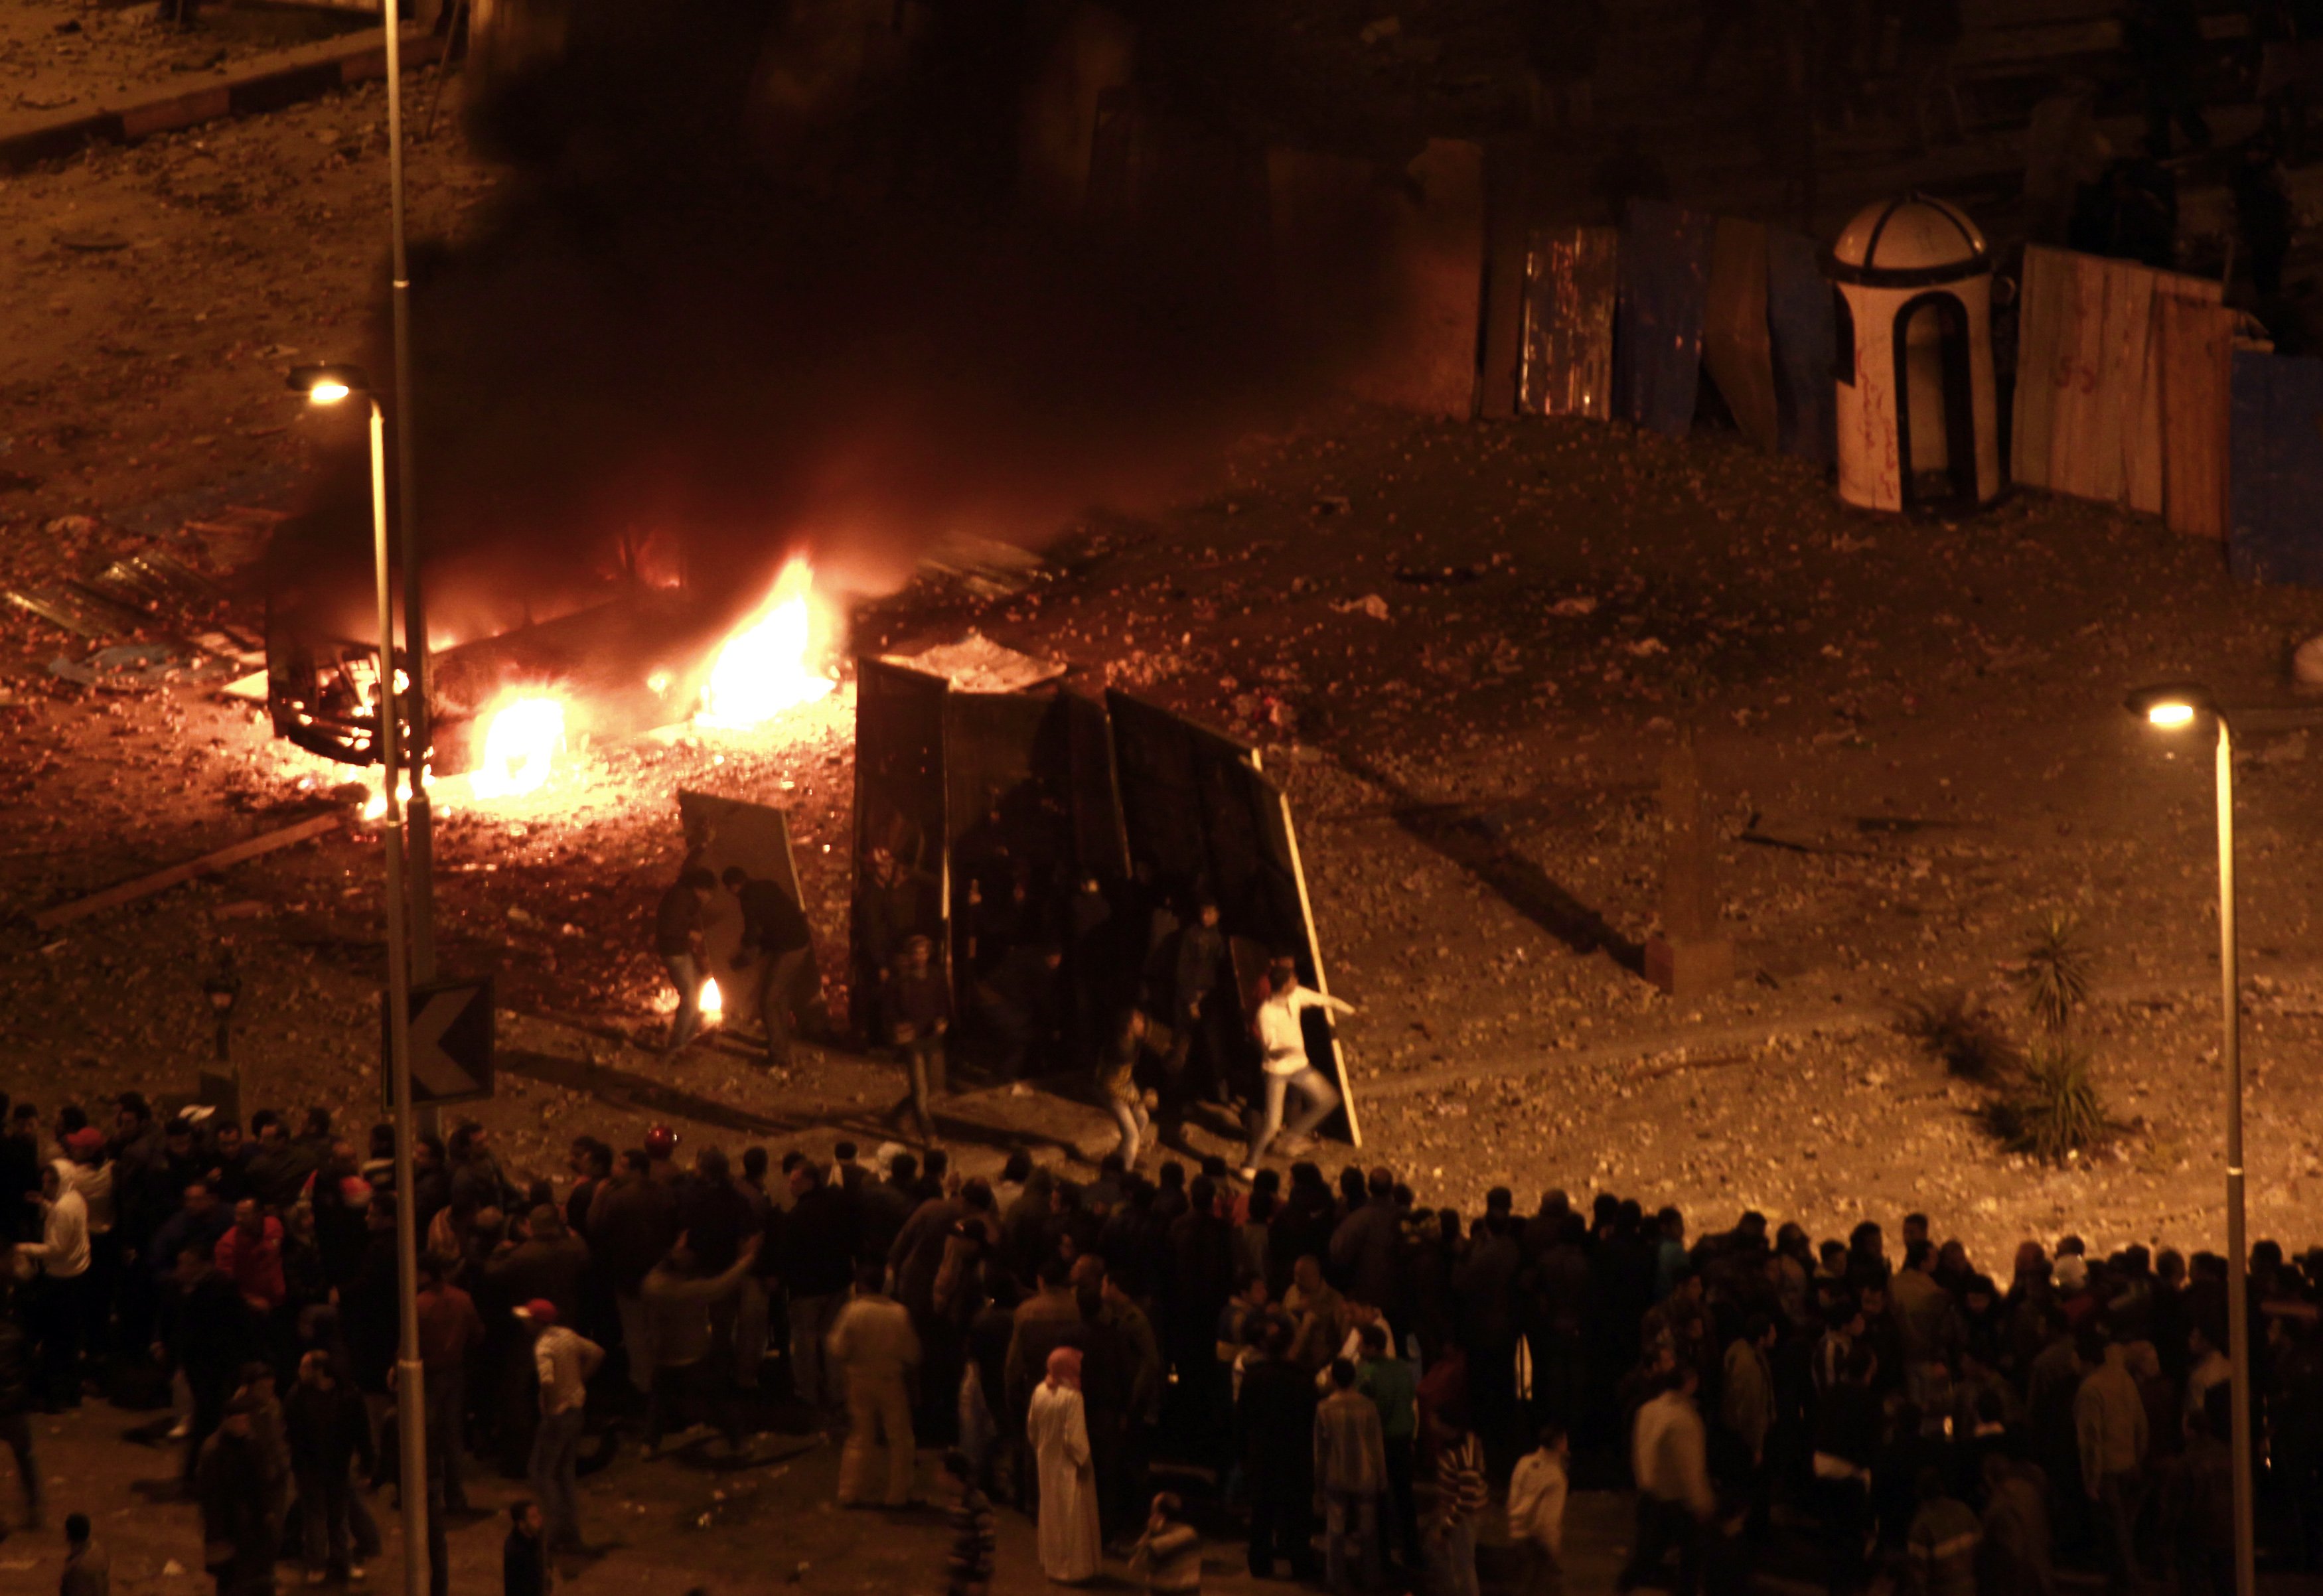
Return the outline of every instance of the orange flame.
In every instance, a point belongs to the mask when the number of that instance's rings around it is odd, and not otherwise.
[[[565,743],[565,706],[553,697],[518,697],[503,703],[491,712],[485,729],[482,760],[469,775],[473,795],[483,800],[519,796],[537,791],[547,781],[556,755]]]
[[[702,1016],[707,1020],[715,1020],[723,1014],[723,997],[715,977],[705,980],[700,994],[699,1007]]]
[[[803,558],[794,557],[784,566],[766,601],[722,644],[704,687],[699,724],[714,729],[737,729],[758,726],[797,706],[821,700],[834,690],[836,681],[820,667],[812,568]]]

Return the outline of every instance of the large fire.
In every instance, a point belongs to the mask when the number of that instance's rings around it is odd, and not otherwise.
[[[556,754],[565,743],[565,711],[563,702],[552,697],[519,697],[493,710],[486,725],[482,761],[470,774],[471,791],[476,798],[487,801],[526,794],[538,790],[547,780]]]
[[[790,710],[823,699],[837,687],[827,664],[837,646],[836,611],[814,593],[812,568],[803,558],[787,561],[763,602],[721,642],[701,692],[693,723],[707,729],[735,730],[761,727]],[[490,803],[541,792],[565,750],[566,702],[551,693],[535,689],[505,696],[484,713],[479,760],[464,776],[427,777],[427,788],[437,806],[466,800]],[[378,819],[384,813],[384,800],[375,771],[366,778],[365,819]],[[668,672],[657,670],[647,684],[657,694],[668,687]],[[705,1012],[715,1014],[719,999],[713,982],[705,994]],[[409,800],[408,773],[401,795]]]
[[[794,708],[820,700],[833,691],[836,681],[819,667],[812,568],[803,558],[794,557],[784,566],[766,601],[723,642],[705,684],[698,724],[712,729],[737,729],[758,726]]]

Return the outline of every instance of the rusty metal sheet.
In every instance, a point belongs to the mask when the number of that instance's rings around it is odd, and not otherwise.
[[[1536,230],[1527,257],[1520,408],[1530,415],[1575,415],[1607,420],[1611,414],[1615,311],[1621,238],[1617,230],[1602,226]]]
[[[1778,425],[1768,313],[1768,231],[1761,224],[1722,216],[1715,223],[1703,325],[1703,360],[1742,435],[1767,453],[1777,450]]]
[[[1675,437],[1690,433],[1698,396],[1703,327],[1714,227],[1712,216],[1658,201],[1632,200],[1621,242],[1616,352],[1615,413],[1643,427]]]

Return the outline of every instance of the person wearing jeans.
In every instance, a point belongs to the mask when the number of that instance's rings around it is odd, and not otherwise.
[[[1282,1124],[1288,1094],[1296,1090],[1306,1105],[1288,1127],[1289,1141],[1296,1147],[1341,1103],[1336,1085],[1308,1061],[1302,1019],[1305,1011],[1317,1008],[1352,1015],[1358,1011],[1343,1000],[1301,986],[1293,959],[1281,956],[1270,966],[1267,995],[1258,1005],[1253,1021],[1263,1058],[1264,1100],[1253,1109],[1243,1177],[1254,1179],[1258,1166]]]
[[[1148,1046],[1149,1022],[1143,1012],[1133,1007],[1121,1012],[1116,1018],[1099,1051],[1095,1072],[1098,1098],[1121,1127],[1121,1140],[1118,1149],[1125,1169],[1134,1169],[1151,1122],[1135,1078],[1135,1065]]]
[[[560,1323],[554,1302],[536,1298],[515,1310],[516,1317],[534,1332],[533,1357],[538,1385],[540,1415],[527,1472],[545,1519],[544,1540],[550,1549],[578,1551],[583,1546],[578,1521],[576,1462],[586,1403],[586,1383],[603,1359],[602,1348]]]

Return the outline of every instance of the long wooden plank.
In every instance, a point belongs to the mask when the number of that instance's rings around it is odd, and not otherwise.
[[[2158,460],[2149,483],[2141,487],[2139,472],[2132,458],[2144,421],[2148,400],[2147,371],[2153,345],[2154,273],[2108,262],[2103,270],[2106,294],[2098,380],[2092,397],[2094,484],[2089,496],[2134,504],[2143,492],[2150,491],[2147,508],[2158,515],[2161,507]],[[2154,429],[2158,434],[2158,404],[2153,412]]]
[[[127,902],[152,895],[194,878],[308,839],[344,825],[344,817],[337,813],[318,816],[243,841],[33,915],[32,922],[35,929],[47,930]]]
[[[1329,996],[1329,987],[1308,887],[1299,847],[1288,794],[1276,788],[1275,793],[1280,807],[1279,813],[1314,972],[1316,991]],[[1333,1026],[1331,1047],[1334,1067],[1351,1145],[1360,1150],[1363,1144],[1357,1106],[1344,1048]]]
[[[2224,540],[2227,532],[2229,421],[2231,410],[2231,353],[2236,314],[2218,305],[2196,302],[2172,294],[2161,298],[2159,378],[2163,466],[2163,517],[2170,528],[2188,536]]]

